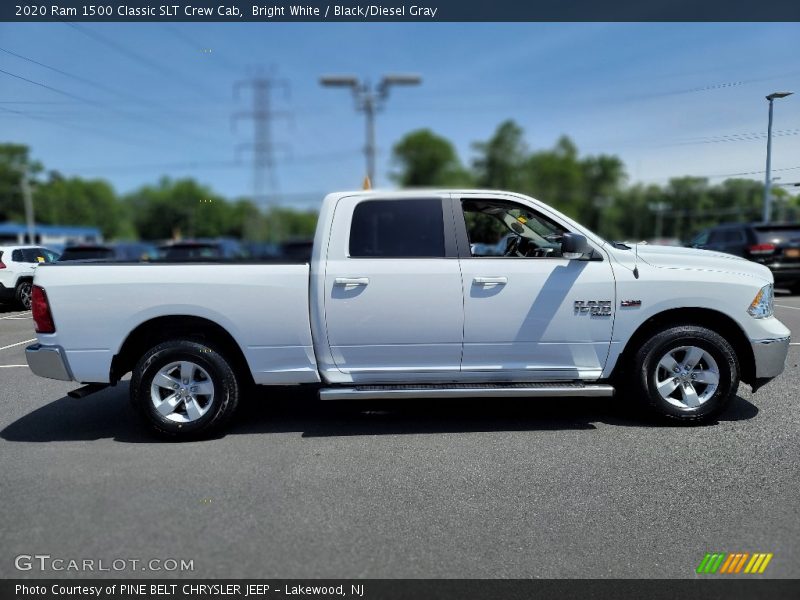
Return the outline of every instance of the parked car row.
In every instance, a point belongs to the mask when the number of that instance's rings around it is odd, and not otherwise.
[[[32,282],[36,266],[42,263],[55,262],[58,258],[58,254],[48,249],[38,246],[6,245],[8,246],[0,246],[0,301],[10,301],[15,302],[24,309],[29,309],[31,305]]]

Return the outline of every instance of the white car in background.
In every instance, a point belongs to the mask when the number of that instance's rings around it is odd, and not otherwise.
[[[39,246],[0,246],[0,302],[15,302],[23,309],[31,309],[31,288],[36,265],[43,263],[53,262],[59,257],[55,252]]]

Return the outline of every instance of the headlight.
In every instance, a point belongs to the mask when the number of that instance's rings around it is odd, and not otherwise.
[[[757,319],[771,317],[774,311],[774,289],[773,284],[769,284],[760,289],[759,291],[751,303],[747,312],[753,317]]]

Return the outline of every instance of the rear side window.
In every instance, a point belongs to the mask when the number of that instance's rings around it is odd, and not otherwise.
[[[408,200],[377,200],[360,202],[354,209],[350,233],[349,248],[350,258],[428,258],[445,256],[445,244],[442,205],[440,199],[410,199]]]
[[[744,233],[742,230],[734,229],[729,230],[725,230],[721,232],[721,241],[724,243],[742,243],[746,242]]]
[[[43,263],[52,262],[56,259],[53,253],[42,248],[25,248],[12,251],[12,260],[16,262],[33,264],[34,263]]]

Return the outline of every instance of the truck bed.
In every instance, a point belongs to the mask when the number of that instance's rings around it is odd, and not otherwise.
[[[177,319],[188,316],[206,319],[221,326],[238,342],[257,384],[291,384],[319,382],[312,344],[309,316],[309,264],[189,262],[127,264],[108,262],[44,264],[37,269],[35,284],[44,288],[50,302],[57,333],[39,336],[41,342],[61,346],[65,352],[73,377],[78,381],[104,383],[109,381],[111,362],[129,335],[138,327],[154,319],[167,317]]]

